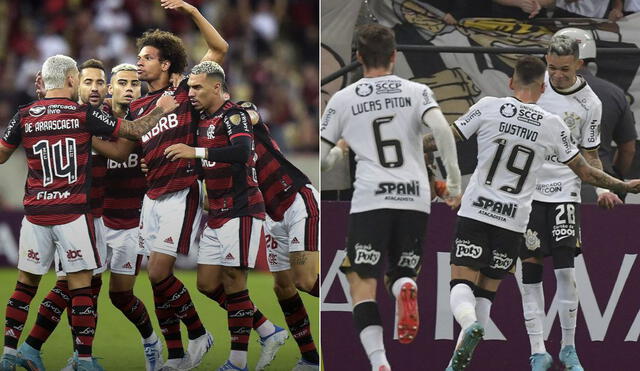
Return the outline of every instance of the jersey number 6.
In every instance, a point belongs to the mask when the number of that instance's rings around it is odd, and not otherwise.
[[[378,154],[380,164],[384,167],[389,168],[395,168],[403,165],[403,159],[401,146],[401,142],[396,139],[392,139],[382,140],[381,136],[380,127],[392,121],[395,116],[379,117],[373,121],[373,126],[374,136]],[[392,147],[395,152],[396,161],[387,161],[385,153],[385,147]]]

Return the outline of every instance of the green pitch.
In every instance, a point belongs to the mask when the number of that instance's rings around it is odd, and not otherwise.
[[[103,278],[103,285],[99,300],[99,314],[96,337],[93,346],[93,355],[101,358],[100,363],[107,370],[144,370],[144,357],[140,336],[136,328],[111,303],[108,296],[109,273],[104,273]],[[197,291],[195,271],[177,271],[176,275],[188,289],[204,325],[214,335],[214,347],[205,357],[198,370],[216,370],[227,358],[230,347],[226,313],[215,303]],[[272,288],[273,280],[270,274],[254,272],[249,275],[249,288],[252,301],[275,324],[288,329]],[[60,324],[43,347],[43,359],[48,370],[58,370],[65,366],[68,358],[72,352],[71,337],[65,313]],[[269,370],[290,370],[301,356],[291,334],[285,345],[279,351]],[[38,293],[32,302],[28,320],[20,340],[20,344],[25,340],[35,321],[40,302],[55,283],[55,274],[49,273],[42,279]],[[157,334],[161,337],[153,307],[153,296],[145,270],[138,277],[134,291],[146,306]],[[17,269],[0,269],[0,298],[3,319],[6,302],[14,289],[17,276]],[[301,294],[312,324],[312,332],[317,346],[319,343],[319,327],[318,299],[305,293]],[[249,349],[249,369],[253,370],[260,353],[260,346],[257,342],[258,337],[256,332],[252,330]],[[182,326],[183,342],[186,350],[187,340],[186,328]],[[166,346],[164,356],[166,360]]]

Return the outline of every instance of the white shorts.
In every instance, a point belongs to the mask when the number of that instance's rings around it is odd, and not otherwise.
[[[109,263],[111,272],[126,275],[136,275],[138,267],[143,255],[143,251],[140,247],[139,242],[139,228],[123,229],[112,229],[105,226],[105,237],[107,249],[109,253]]]
[[[267,216],[265,222],[265,236],[268,264],[271,272],[276,272],[290,269],[289,255],[291,252],[310,251],[318,251],[318,232],[319,214],[318,203],[319,195],[316,189],[312,185],[308,185],[298,192],[294,201],[284,214],[283,220],[279,221],[275,221]]]
[[[259,219],[248,216],[234,218],[225,223],[222,227],[214,229],[207,226],[201,235],[197,264],[226,266],[244,268],[254,268],[262,235],[264,221]]]
[[[106,271],[107,267],[107,255],[108,257],[107,248],[105,242],[105,226],[102,217],[94,217],[95,242],[98,253],[100,257],[100,262],[101,266],[93,271],[93,275],[97,275],[102,273]],[[57,250],[54,257],[54,262],[55,266],[56,274],[59,277],[65,276],[66,274],[61,264]]]
[[[197,246],[199,236],[198,232],[202,215],[202,206],[203,196],[201,182],[197,181],[191,186],[182,190],[163,195],[154,200],[145,195],[140,218],[140,247],[151,252],[157,252],[176,257],[178,253],[187,255],[192,246]]]
[[[62,225],[44,226],[34,224],[23,218],[20,234],[18,268],[23,271],[38,275],[43,275],[47,273],[54,259],[55,253],[62,257],[59,263],[63,272],[72,273],[88,270],[92,270],[101,266],[100,257],[96,246],[94,228],[89,215],[79,217],[73,221]]]

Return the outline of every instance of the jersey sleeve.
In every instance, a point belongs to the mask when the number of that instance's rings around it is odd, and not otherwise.
[[[434,94],[432,90],[426,85],[422,85],[420,90],[421,94],[419,101],[418,109],[419,115],[420,120],[426,112],[433,108],[438,108],[439,106]]]
[[[321,138],[323,140],[334,146],[342,136],[343,126],[342,120],[340,118],[341,115],[339,99],[338,100],[334,94],[330,99],[324,111],[322,116],[320,132]]]
[[[8,125],[0,141],[4,146],[11,148],[15,148],[21,143],[22,137],[21,129],[20,124],[20,117],[19,113],[16,113],[11,120]]]
[[[548,127],[552,128],[549,137],[551,141],[552,152],[558,157],[558,161],[565,163],[569,162],[581,152],[579,150],[575,144],[575,140],[572,138],[570,130],[564,122],[564,121],[557,116],[550,116],[550,120],[552,121]]]
[[[602,112],[602,104],[599,99],[594,101],[589,111],[585,122],[582,127],[582,139],[580,144],[579,142],[580,147],[589,150],[598,148],[600,144],[600,127]]]
[[[461,136],[465,140],[471,137],[478,131],[483,120],[483,108],[486,104],[486,98],[483,98],[472,106],[471,106],[467,112],[456,120],[452,126]],[[486,116],[486,111],[484,115]]]
[[[86,124],[91,134],[97,136],[111,136],[109,135],[117,136],[122,119],[109,115],[102,111],[91,106],[87,107]]]
[[[252,126],[248,115],[246,111],[240,110],[232,110],[224,117],[223,122],[224,125],[230,140],[233,144],[235,138],[243,137],[247,137],[252,138]]]

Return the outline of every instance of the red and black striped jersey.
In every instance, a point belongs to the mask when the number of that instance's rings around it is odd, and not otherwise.
[[[294,201],[298,191],[306,185],[311,183],[307,176],[284,157],[278,145],[271,135],[267,125],[261,120],[253,126],[255,143],[255,149],[258,156],[256,164],[259,186],[264,198],[266,207],[266,211],[271,218],[276,221],[282,220],[286,211]]]
[[[146,115],[156,107],[157,100],[164,94],[172,94],[179,105],[173,112],[162,117],[154,127],[141,138],[143,155],[149,169],[146,179],[148,188],[147,194],[151,199],[155,199],[162,195],[187,188],[197,180],[198,176],[195,159],[182,159],[172,162],[164,155],[164,151],[168,146],[179,143],[183,143],[191,146],[195,145],[195,134],[197,127],[197,120],[199,116],[194,110],[188,97],[188,91],[187,78],[184,78],[177,87],[168,87],[148,94],[130,103],[129,119],[134,119]]]
[[[138,144],[125,162],[119,163],[110,159],[107,160],[107,171],[105,181],[106,188],[105,193],[103,219],[106,226],[112,229],[129,229],[138,227],[142,203],[146,190],[146,179],[140,168],[140,160],[142,157],[142,147]]]
[[[28,175],[25,186],[24,206],[27,219],[34,224],[43,225],[56,225],[68,223],[89,212],[89,191],[91,184],[91,135],[117,135],[121,120],[88,105],[81,105],[69,99],[63,98],[46,98],[21,107],[11,121],[0,141],[4,146],[14,148],[22,143],[26,153],[28,165]]]
[[[105,182],[107,158],[92,151],[92,175],[90,195],[90,205],[91,213],[94,218],[102,217],[103,213],[103,205],[105,190]]]
[[[265,215],[265,207],[262,195],[259,189],[255,168],[256,155],[254,149],[252,127],[247,112],[229,100],[217,112],[212,115],[201,114],[197,139],[199,147],[212,149],[230,146],[234,138],[244,136],[251,138],[251,152],[246,163],[233,163],[213,162],[203,159],[202,164],[208,197],[209,209],[208,226],[212,228],[219,228],[230,219],[242,216],[249,216],[264,219]]]

